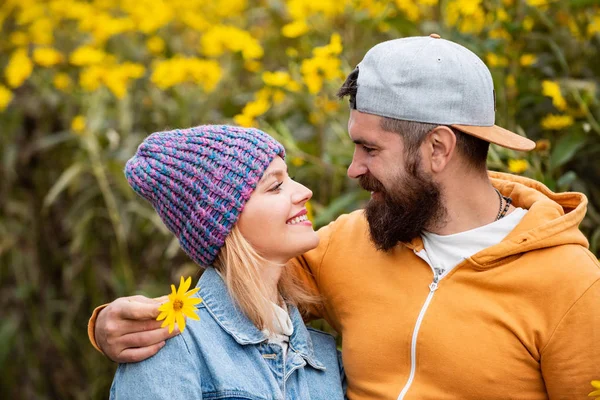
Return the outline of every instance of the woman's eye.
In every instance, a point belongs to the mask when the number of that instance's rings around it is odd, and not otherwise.
[[[281,190],[281,185],[282,187],[283,182],[279,182],[279,183],[269,190],[269,191],[273,192],[277,192],[277,191]]]

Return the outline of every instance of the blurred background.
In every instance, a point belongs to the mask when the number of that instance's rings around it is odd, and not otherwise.
[[[116,365],[101,356],[88,342],[85,325],[94,306],[124,295],[141,294],[152,296],[165,295],[181,275],[198,277],[198,270],[183,253],[150,206],[136,196],[125,181],[122,168],[143,138],[154,131],[210,123],[231,123],[264,129],[286,144],[291,175],[314,190],[310,216],[319,227],[341,214],[361,207],[367,195],[345,176],[354,148],[347,135],[348,105],[334,96],[346,76],[371,46],[386,39],[434,33],[463,44],[481,57],[492,70],[497,96],[496,123],[537,141],[537,150],[527,154],[491,147],[489,168],[535,178],[556,191],[582,191],[589,197],[588,214],[581,227],[597,257],[600,253],[600,6],[598,0],[209,0],[0,0],[0,366],[0,392],[5,399],[106,399]]]

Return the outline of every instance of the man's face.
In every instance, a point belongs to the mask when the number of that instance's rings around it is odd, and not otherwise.
[[[428,227],[441,221],[445,216],[440,188],[422,164],[420,153],[406,155],[404,149],[403,140],[400,134],[386,131],[380,125],[381,117],[352,110],[348,124],[349,134],[355,145],[355,149],[352,162],[348,169],[348,176],[359,180],[360,187],[371,192],[371,198],[365,210],[369,226],[371,238],[377,248],[386,251],[391,249],[399,242],[409,242]]]

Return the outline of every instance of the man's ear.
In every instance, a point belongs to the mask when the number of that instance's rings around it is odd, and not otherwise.
[[[431,170],[432,172],[437,173],[443,172],[454,155],[456,150],[456,136],[450,128],[446,126],[438,126],[429,132],[424,144],[425,155],[429,161]]]

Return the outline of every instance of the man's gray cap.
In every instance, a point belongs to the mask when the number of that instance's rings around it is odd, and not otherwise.
[[[436,33],[426,37],[410,37],[383,42],[370,49],[358,66],[356,109],[361,112],[398,119],[451,126],[466,133],[492,143],[515,150],[527,151],[535,148],[535,142],[510,131],[495,125],[495,95],[492,78],[489,70],[479,57],[465,47],[450,41],[442,39]]]

